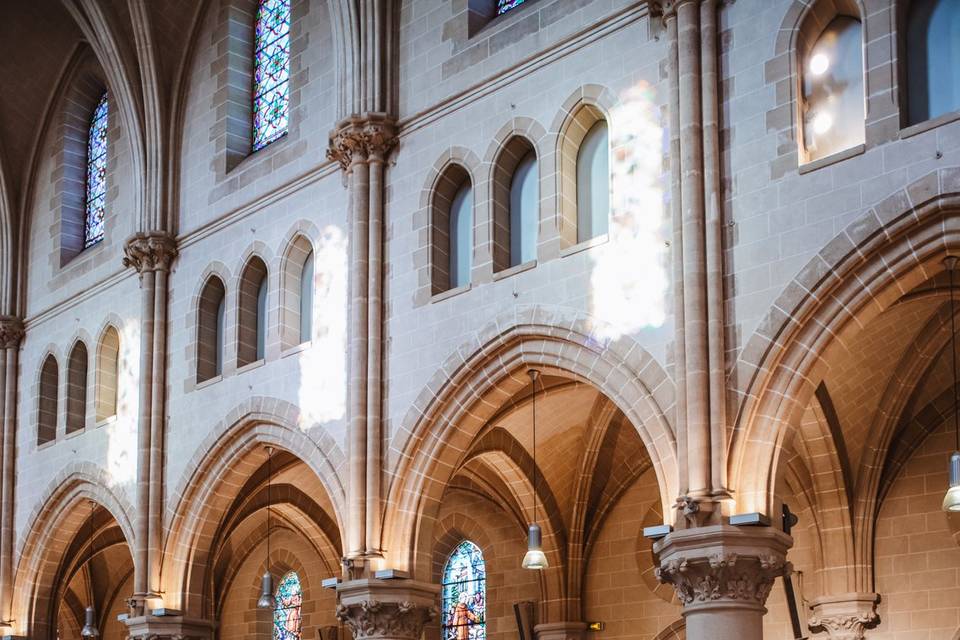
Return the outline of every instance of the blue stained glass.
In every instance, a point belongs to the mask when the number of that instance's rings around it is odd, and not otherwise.
[[[460,543],[451,554],[444,568],[442,583],[442,630],[443,640],[486,640],[485,616],[486,579],[485,572],[485,563],[481,550],[472,542],[465,540]]]
[[[522,4],[525,0],[498,0],[497,15],[501,15]]]
[[[84,249],[101,241],[104,236],[104,217],[106,190],[107,142],[108,110],[108,96],[106,92],[101,96],[93,112],[88,133],[85,196]]]
[[[252,150],[257,151],[286,134],[288,129],[289,111],[290,35],[290,0],[260,0],[255,31],[255,46],[253,104],[254,112]]]
[[[301,617],[302,591],[298,575],[294,572],[289,572],[281,580],[276,590],[275,599],[273,634],[273,640],[301,640],[302,615]]]

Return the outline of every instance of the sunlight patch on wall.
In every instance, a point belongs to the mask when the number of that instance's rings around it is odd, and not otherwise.
[[[110,475],[113,486],[135,483],[137,467],[137,442],[139,391],[139,360],[140,328],[138,320],[128,318],[120,329],[120,357],[118,377],[117,415],[115,420],[105,425],[108,442],[106,467]]]
[[[340,227],[328,226],[324,230],[318,242],[315,260],[315,293],[313,334],[310,348],[306,349],[300,356],[300,372],[299,405],[301,410],[300,427],[305,430],[315,423],[323,423],[343,418],[345,413],[347,376],[346,367],[347,340],[346,336],[347,282],[347,239]]]
[[[591,279],[591,314],[608,325],[598,328],[596,338],[611,340],[646,327],[661,327],[665,320],[666,297],[668,288],[666,243],[668,230],[665,226],[667,214],[663,184],[664,135],[653,88],[645,81],[621,94],[620,104],[610,115],[610,164],[611,184],[609,242],[590,251],[594,262]]]

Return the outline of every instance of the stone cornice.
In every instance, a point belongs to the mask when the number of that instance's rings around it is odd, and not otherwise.
[[[132,267],[141,274],[147,271],[163,270],[167,272],[178,253],[175,240],[172,235],[165,232],[138,232],[129,238],[124,245],[124,253],[123,264],[127,267]]]
[[[24,328],[22,320],[15,316],[0,316],[0,349],[14,348],[17,347],[24,336]]]
[[[382,161],[397,143],[396,128],[394,120],[384,114],[372,113],[361,116],[355,116],[342,120],[330,135],[327,157],[339,163],[343,171],[348,171],[355,162]]]

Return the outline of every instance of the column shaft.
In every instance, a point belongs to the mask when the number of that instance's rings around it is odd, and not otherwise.
[[[9,622],[12,617],[14,510],[17,380],[19,343],[22,336],[22,328],[18,320],[6,319],[7,329],[0,328],[0,358],[0,402],[0,423],[2,427],[2,469],[0,499],[2,506],[0,513],[0,614],[2,621]]]
[[[379,153],[374,152],[369,157],[369,248],[368,329],[369,337],[367,367],[367,425],[366,474],[367,496],[366,523],[366,554],[371,555],[380,554],[381,487],[382,467],[382,362],[383,316],[382,282],[383,276],[383,160]]]
[[[155,274],[151,269],[140,273],[141,297],[140,374],[139,387],[138,450],[137,482],[134,549],[134,595],[145,596],[149,590],[150,561],[149,556],[150,494],[151,437],[152,398],[154,309],[155,301]]]

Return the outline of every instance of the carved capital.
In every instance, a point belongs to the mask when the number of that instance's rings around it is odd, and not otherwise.
[[[163,232],[151,232],[147,233],[139,232],[130,237],[125,244],[124,251],[123,266],[132,267],[141,274],[147,271],[163,270],[168,271],[178,252],[174,238],[170,234]]]
[[[808,623],[812,630],[825,630],[832,640],[862,640],[865,636],[865,630],[873,627],[880,620],[875,608],[880,597],[875,593],[851,593],[835,596],[827,596],[815,599],[811,604],[812,614]]]
[[[787,550],[792,542],[789,536],[766,527],[749,528],[715,525],[707,527],[692,528],[672,533],[653,547],[660,563],[655,572],[659,581],[673,585],[679,600],[687,610],[720,603],[762,610],[776,578],[792,570],[785,558]]]
[[[338,620],[349,628],[354,640],[419,640],[425,624],[438,617],[437,597],[438,589],[434,586],[407,580],[385,581],[370,579],[360,579],[342,583],[338,587],[338,603],[336,614]]]
[[[14,348],[18,346],[24,335],[24,327],[21,319],[14,316],[0,316],[0,349]]]
[[[384,114],[368,114],[364,116],[355,116],[341,121],[330,135],[327,157],[338,162],[343,170],[349,172],[354,162],[382,161],[397,143],[394,121]]]
[[[212,640],[214,624],[205,620],[187,618],[182,616],[158,616],[148,615],[126,619],[127,631],[127,640]]]

